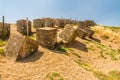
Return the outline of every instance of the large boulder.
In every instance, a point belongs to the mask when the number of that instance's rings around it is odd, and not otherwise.
[[[71,24],[67,24],[67,26],[66,24],[63,30],[60,35],[61,39],[62,37],[62,42],[65,43],[71,43],[74,39],[75,41],[75,39],[77,36],[77,27],[79,27]]]
[[[28,37],[21,35],[23,34],[16,33],[12,33],[12,35],[11,35],[7,45],[6,47],[6,51],[5,54],[7,58],[11,60],[16,61],[22,58],[25,58],[30,55],[35,53],[38,49],[38,45],[39,46],[37,42],[35,40],[31,39]]]
[[[27,35],[27,21],[23,19],[22,20],[18,20],[17,23],[17,31],[22,34],[25,35]],[[32,22],[28,21],[28,26],[29,30],[28,28],[29,35],[32,33],[31,28],[31,23]]]
[[[44,47],[50,49],[54,49],[55,47],[55,45],[57,41],[57,29],[55,28],[50,28],[46,27],[48,28],[37,28],[36,33],[36,39],[39,44]]]
[[[4,23],[0,22],[0,40],[2,38],[7,39],[5,38],[9,38],[10,34],[10,24],[5,23],[4,26],[4,30],[3,28],[3,24]],[[2,33],[3,31],[3,35]]]

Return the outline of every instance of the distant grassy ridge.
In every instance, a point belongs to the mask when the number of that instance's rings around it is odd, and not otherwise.
[[[104,26],[104,27],[112,30],[113,32],[120,33],[120,26],[113,26],[115,27],[111,26]]]

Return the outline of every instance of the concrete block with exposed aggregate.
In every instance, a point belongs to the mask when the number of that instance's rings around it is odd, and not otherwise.
[[[64,26],[64,20],[62,19],[55,19],[55,25],[56,27],[63,28]]]
[[[44,47],[50,49],[54,49],[55,47],[55,45],[57,41],[57,29],[55,28],[50,28],[46,27],[48,28],[37,28],[36,33],[36,39],[39,44]]]
[[[95,32],[89,29],[91,28],[85,28],[85,32],[87,33],[87,37],[92,38],[92,36],[94,33]]]
[[[71,43],[74,39],[75,41],[75,39],[77,36],[77,27],[79,27],[71,24],[67,24],[67,26],[66,24],[63,30],[60,35],[61,39],[62,37],[62,42],[65,43]]]
[[[27,24],[26,20],[18,20],[17,23],[17,31],[22,34],[25,35],[27,35]],[[32,22],[28,21],[28,26],[29,30],[28,28],[29,35],[32,33],[31,28],[31,23]]]
[[[25,58],[30,55],[35,53],[38,49],[39,44],[34,40],[29,38],[30,37],[23,36],[22,34],[18,33],[12,33],[12,35],[11,35],[7,45],[6,47],[6,51],[5,54],[7,58],[11,60],[16,61],[22,58]]]
[[[45,27],[44,24],[44,19],[34,19],[33,22],[33,27],[36,28],[40,28]]]
[[[44,18],[45,23],[44,21],[45,27],[54,27],[54,20],[51,18]]]
[[[77,29],[78,37],[81,37],[79,38],[84,39],[87,35],[87,34],[84,30],[84,29],[79,28]]]

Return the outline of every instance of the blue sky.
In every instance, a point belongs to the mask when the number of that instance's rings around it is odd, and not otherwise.
[[[16,20],[23,19],[27,17],[31,20],[38,18],[47,17],[62,18],[60,17],[67,18],[76,19],[80,20],[84,20],[88,19],[93,20],[98,24],[107,25],[116,26],[120,26],[120,0],[0,0],[0,16],[1,18],[4,14],[6,22],[14,22],[15,24]],[[0,17],[0,21],[2,20]]]

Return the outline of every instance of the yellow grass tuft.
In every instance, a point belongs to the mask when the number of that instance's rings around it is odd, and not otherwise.
[[[112,29],[108,27],[107,28],[103,26],[95,26],[90,28],[94,31],[96,31],[94,32],[98,34],[102,37],[100,38],[107,39],[120,39],[120,34],[116,32],[112,31]]]

